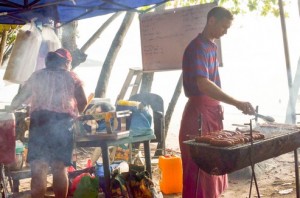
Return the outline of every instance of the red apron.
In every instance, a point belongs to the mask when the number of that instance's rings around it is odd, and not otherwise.
[[[199,136],[199,128],[201,122],[202,134],[209,134],[210,132],[214,132],[219,131],[223,129],[223,110],[219,102],[206,96],[190,97],[184,109],[182,117],[179,138],[181,153],[183,169],[183,187],[182,198],[215,198],[219,197],[224,190],[228,187],[228,182],[227,175],[216,176],[210,175],[201,170],[193,161],[190,154],[189,146],[182,142],[187,140],[192,139],[196,136]],[[198,119],[201,115],[201,121]]]

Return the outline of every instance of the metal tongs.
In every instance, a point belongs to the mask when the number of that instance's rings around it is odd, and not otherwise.
[[[270,122],[274,122],[275,120],[273,117],[259,114],[257,113],[255,113],[255,120],[257,120],[257,118],[260,118],[264,120],[265,121]]]
[[[260,118],[267,122],[274,122],[275,120],[273,117],[264,115],[258,113],[258,106],[256,106],[256,110],[254,111],[257,112],[253,115],[255,115],[255,121],[257,121],[257,118]]]

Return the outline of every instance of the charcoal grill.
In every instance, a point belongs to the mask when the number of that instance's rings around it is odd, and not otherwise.
[[[264,125],[258,126],[254,129],[259,131],[265,135],[265,139],[261,140],[257,140],[253,142],[251,147],[251,143],[241,144],[229,147],[220,147],[212,146],[206,143],[199,143],[194,140],[190,140],[183,142],[189,146],[191,155],[196,164],[203,170],[209,174],[216,175],[221,175],[233,172],[246,167],[251,164],[250,158],[253,163],[257,163],[279,155],[293,151],[300,147],[300,130],[297,126],[278,124],[273,124],[271,125]]]
[[[299,179],[297,150],[300,146],[300,129],[297,125],[277,124],[271,124],[258,126],[253,130],[259,131],[265,135],[265,139],[261,140],[256,140],[251,143],[241,144],[228,147],[218,147],[205,143],[199,143],[194,140],[190,140],[183,142],[190,147],[190,151],[192,158],[199,168],[200,168],[207,173],[213,175],[221,175],[231,173],[259,162],[293,151],[295,155],[295,162],[297,197],[299,197]]]
[[[250,143],[228,147],[220,147],[212,146],[208,144],[204,143],[199,143],[194,140],[191,140],[184,142],[190,146],[190,150],[192,157],[195,162],[201,169],[210,174],[215,175],[222,175],[228,173],[230,173],[248,166],[251,164],[250,157],[251,155],[253,163],[257,163],[282,154],[290,152],[300,147],[300,131],[296,131],[298,132],[293,132],[282,134],[272,138],[268,138],[263,140],[254,141],[252,147]]]

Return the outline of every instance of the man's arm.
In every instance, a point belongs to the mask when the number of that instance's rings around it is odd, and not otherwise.
[[[253,107],[250,102],[245,102],[237,100],[224,92],[216,85],[207,78],[205,77],[197,77],[197,85],[200,91],[212,98],[219,101],[229,104],[234,106],[240,110],[245,114],[253,115],[255,112],[254,108]]]
[[[17,94],[13,99],[12,101],[9,109],[11,112],[19,108],[22,104],[26,102],[27,100],[31,95],[31,89],[29,85],[25,84],[20,90]]]
[[[78,86],[77,88],[76,86],[75,93],[75,97],[77,101],[77,105],[79,113],[82,113],[85,109],[87,105],[87,100],[84,90],[82,86]]]

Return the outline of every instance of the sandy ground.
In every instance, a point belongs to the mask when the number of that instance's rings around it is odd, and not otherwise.
[[[290,153],[287,153],[278,157],[264,161],[255,165],[255,175],[257,179],[257,183],[258,191],[261,197],[275,197],[292,198],[296,197],[296,188],[294,155],[294,151]],[[251,171],[250,167],[246,168],[233,173],[229,174],[229,188],[220,196],[223,198],[249,198],[249,194],[251,186]],[[92,150],[80,149],[77,162],[79,168],[84,168],[87,160]],[[155,184],[157,191],[159,191],[159,186],[160,172],[157,165],[157,160],[153,160],[152,166],[153,176],[153,180]],[[21,181],[20,191],[24,191],[29,190],[30,179],[25,179]],[[254,198],[258,196],[254,180],[252,184],[251,195]],[[163,197],[168,198],[180,198],[182,194],[173,194],[169,195],[163,195]],[[51,175],[48,178],[48,186],[51,186]],[[25,195],[17,197],[28,198],[31,196]],[[53,197],[51,191],[47,194],[51,197]]]
[[[262,162],[255,165],[255,174],[257,178],[257,183],[258,191],[261,197],[277,197],[292,198],[296,197],[296,187],[294,155],[294,152],[291,152]],[[249,195],[251,184],[251,174],[252,172],[250,168],[247,168],[242,170],[229,174],[229,187],[224,193],[221,197],[227,198],[231,198],[236,197],[245,198],[249,197]],[[258,197],[255,183],[253,180],[252,186],[251,197]]]

